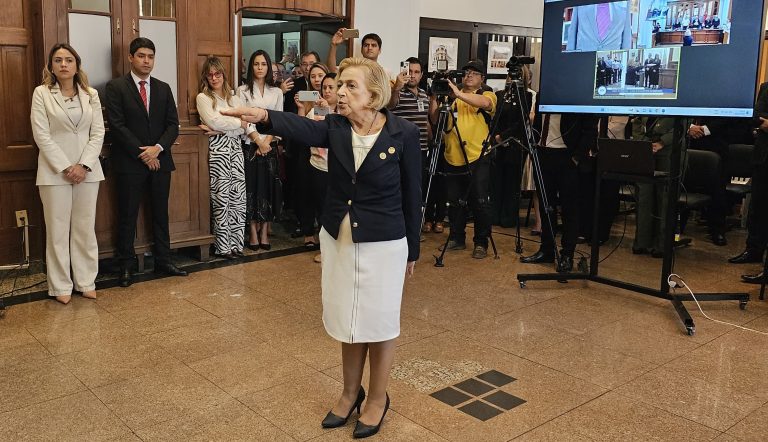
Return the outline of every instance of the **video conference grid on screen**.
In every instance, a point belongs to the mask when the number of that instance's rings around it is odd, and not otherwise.
[[[542,91],[540,102],[542,112],[578,112],[616,114],[659,114],[697,116],[752,116],[760,47],[763,36],[763,0],[629,0],[596,2],[592,0],[545,0],[541,79]],[[547,66],[559,66],[555,71]]]

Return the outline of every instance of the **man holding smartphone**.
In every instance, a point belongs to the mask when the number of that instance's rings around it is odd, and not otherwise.
[[[329,50],[326,62],[329,72],[338,72],[337,63],[337,46],[348,40],[355,38],[359,35],[359,31],[355,29],[339,28],[336,33],[332,36]],[[378,59],[381,52],[382,40],[380,36],[374,33],[370,33],[363,36],[361,43],[361,55],[365,58],[378,63]],[[389,69],[385,68],[384,69],[390,79],[395,79],[394,75]]]

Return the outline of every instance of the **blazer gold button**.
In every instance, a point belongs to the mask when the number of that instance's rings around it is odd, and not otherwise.
[[[352,225],[352,227],[358,227],[358,223],[356,222],[355,221]]]
[[[386,154],[382,152],[383,153],[380,153],[379,157],[381,158],[379,159],[385,160],[386,158]]]
[[[394,147],[389,147],[388,152],[390,154],[394,154],[396,150],[395,149]]]
[[[352,200],[348,200],[347,203],[347,204],[351,206],[352,204]]]

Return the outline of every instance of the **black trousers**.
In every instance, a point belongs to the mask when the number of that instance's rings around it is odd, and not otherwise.
[[[474,217],[474,244],[487,247],[491,231],[491,208],[489,200],[490,170],[490,162],[487,156],[470,164],[472,175],[467,174],[467,166],[446,165],[446,188],[449,205],[448,212],[450,224],[450,239],[463,242],[466,236],[467,209],[472,210]]]
[[[142,200],[148,195],[149,207],[151,213],[155,264],[170,264],[170,250],[168,204],[171,179],[171,171],[158,171],[145,174],[117,174],[116,184],[118,199],[118,237],[116,255],[123,269],[131,266],[135,257],[134,241],[136,236],[136,228],[139,209]]]
[[[561,241],[562,249],[561,253],[572,257],[575,250],[579,221],[579,176],[577,167],[572,160],[569,152],[565,149],[550,149],[545,148],[539,150],[544,186],[550,205],[557,195],[560,200],[563,229]],[[554,236],[546,217],[546,209],[543,204],[539,204],[539,215],[542,222],[542,241],[540,250],[546,254],[552,254],[555,242]],[[557,218],[552,216],[552,227],[556,226]]]
[[[430,223],[443,222],[447,211],[446,203],[445,180],[442,172],[445,167],[445,160],[441,157],[438,161],[436,173],[432,179],[430,191],[425,209],[425,221]],[[422,193],[426,194],[429,177],[429,163],[430,159],[427,154],[427,150],[421,150],[423,171],[422,176]]]
[[[312,236],[316,233],[315,224],[316,220],[318,228],[321,227],[321,218],[323,206],[326,198],[328,183],[328,173],[320,170],[310,164],[307,175],[302,182],[308,186],[302,194],[302,200],[298,211],[299,215],[301,231],[304,236]]]
[[[752,179],[752,194],[748,217],[748,224],[747,249],[759,253],[763,253],[768,245],[768,160],[760,164],[755,166]]]
[[[596,189],[596,170],[593,166],[590,171],[579,171],[579,202],[578,206],[579,212],[578,218],[579,222],[578,236],[584,237],[587,241],[591,241],[594,227],[594,200]],[[605,241],[609,238],[612,225],[619,209],[620,199],[619,190],[620,182],[611,180],[602,180],[601,185],[598,219],[598,241]],[[588,159],[595,164],[594,158]]]

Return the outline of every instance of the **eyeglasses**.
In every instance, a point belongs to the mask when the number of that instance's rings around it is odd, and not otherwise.
[[[478,77],[482,76],[482,74],[476,71],[468,70],[465,73],[465,77],[473,77],[478,76]]]
[[[207,74],[207,78],[212,79],[218,79],[222,78],[223,75],[222,72],[215,72],[213,73],[209,73]]]

